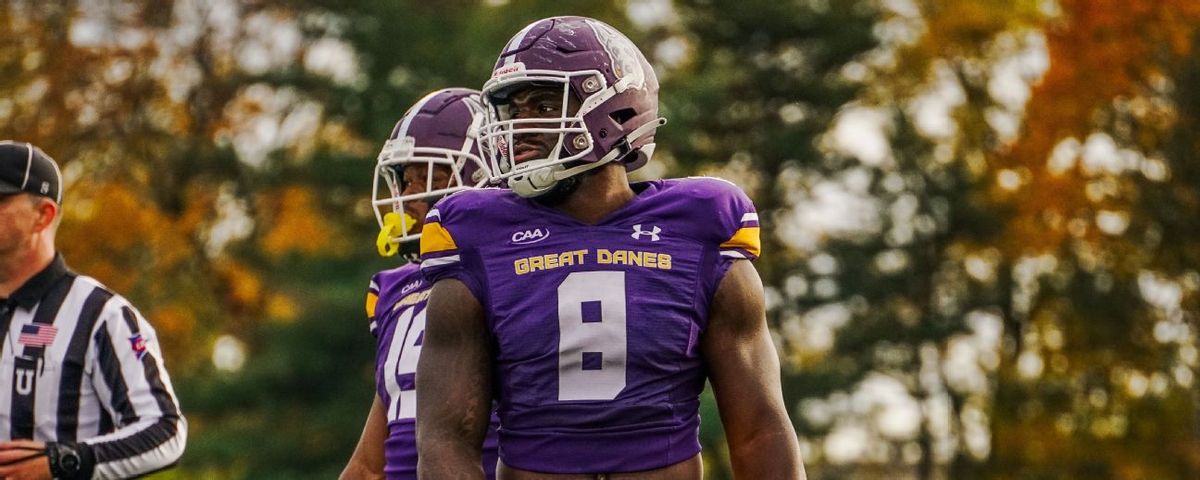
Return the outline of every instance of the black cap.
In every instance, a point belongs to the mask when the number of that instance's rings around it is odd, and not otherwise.
[[[49,198],[57,203],[61,204],[61,194],[62,176],[57,164],[39,148],[28,143],[19,143],[6,140],[0,142],[0,194],[12,194],[24,192]]]

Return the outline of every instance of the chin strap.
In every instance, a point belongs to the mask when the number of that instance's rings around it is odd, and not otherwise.
[[[383,216],[383,224],[376,240],[376,245],[378,253],[384,257],[393,257],[399,250],[400,243],[395,239],[396,232],[411,232],[416,223],[416,219],[407,213],[389,212]]]
[[[560,181],[603,166],[631,152],[630,146],[638,139],[652,133],[659,127],[666,124],[666,119],[661,117],[637,128],[627,135],[622,143],[595,162],[584,163],[568,168],[562,164],[552,165],[535,170],[515,180],[509,179],[509,185],[512,190],[519,195],[526,198],[533,198],[547,193]],[[654,143],[640,147],[650,153],[654,151]]]

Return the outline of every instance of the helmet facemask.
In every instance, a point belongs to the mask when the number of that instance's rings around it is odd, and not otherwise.
[[[506,77],[492,79],[485,88],[486,123],[481,130],[480,143],[497,180],[505,182],[522,196],[530,197],[542,194],[564,177],[564,171],[582,167],[587,170],[596,166],[582,166],[593,152],[594,143],[583,118],[590,109],[585,109],[575,86],[583,82],[594,86],[592,92],[599,90],[603,77],[596,72],[525,71]],[[546,91],[556,92],[554,103],[560,113],[556,116],[525,115],[519,118],[512,98],[532,89],[538,89],[542,92],[530,94],[544,96]],[[521,147],[530,143],[545,143],[546,156],[539,158],[520,159],[525,153]],[[537,137],[550,137],[549,141],[542,141]],[[538,109],[539,100],[533,108]]]

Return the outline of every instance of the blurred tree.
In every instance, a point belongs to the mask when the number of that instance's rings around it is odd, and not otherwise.
[[[987,456],[978,446],[979,430],[987,428],[978,415],[987,405],[988,352],[993,348],[1005,283],[997,273],[1000,252],[990,243],[1001,230],[1006,214],[979,195],[988,178],[984,154],[1002,142],[984,114],[998,108],[988,89],[990,73],[980,67],[1020,52],[1023,45],[1006,36],[1032,23],[1037,15],[1020,2],[890,2],[873,26],[881,45],[840,70],[868,86],[822,129],[820,160],[799,172],[788,190],[807,189],[807,195],[793,194],[791,222],[792,246],[808,247],[807,258],[795,264],[787,278],[775,285],[787,301],[779,310],[790,353],[802,367],[789,382],[790,394],[802,400],[796,416],[813,438],[815,471],[834,477],[868,475],[872,478],[964,478],[969,465]],[[871,475],[868,465],[877,465],[882,473]]]
[[[1195,222],[1178,220],[1196,194],[1196,184],[1178,183],[1192,171],[1182,138],[1195,135],[1188,110],[1176,110],[1193,96],[1183,60],[1196,54],[1191,50],[1200,18],[1200,5],[1186,1],[1065,1],[1059,2],[1061,16],[1046,32],[1051,67],[1031,97],[1019,140],[996,156],[997,198],[1014,208],[1015,216],[999,246],[1014,263],[1015,288],[1007,309],[1006,343],[992,413],[993,454],[980,475],[989,478],[1031,477],[1062,478],[1194,478],[1198,472],[1194,404],[1195,324],[1186,324],[1182,302],[1195,302],[1196,271],[1176,262],[1195,248],[1187,233]],[[1041,264],[1033,273],[1021,267]]]
[[[837,385],[828,401],[811,401],[805,415],[834,428],[827,442],[839,433],[865,429],[872,434],[857,447],[860,462],[888,464],[886,477],[911,474],[911,478],[972,478],[971,469],[988,456],[985,412],[990,403],[989,378],[995,368],[994,358],[1001,309],[1010,283],[1003,273],[1002,256],[994,243],[1010,214],[1005,206],[991,203],[985,195],[990,179],[986,155],[1005,143],[1004,121],[1019,116],[1020,107],[1009,107],[993,93],[997,67],[1025,54],[1030,45],[1021,35],[1038,24],[1040,15],[1033,2],[931,2],[893,3],[877,29],[884,46],[865,59],[871,86],[858,109],[845,112],[838,124],[876,115],[891,148],[885,156],[843,146],[840,154],[853,154],[859,161],[831,156],[834,177],[878,208],[865,228],[830,238],[824,252],[810,259],[804,281],[812,287],[798,300],[812,311],[804,316],[799,331],[838,329],[836,340],[811,360],[817,373],[850,375],[851,384]],[[843,403],[841,419],[821,419],[820,411]],[[833,141],[854,142],[838,134],[843,127],[835,124]]]
[[[868,2],[676,1],[677,17],[656,24],[642,46],[662,68],[662,113],[671,122],[657,134],[657,158],[679,174],[713,174],[736,182],[752,196],[763,220],[764,256],[756,264],[769,291],[771,323],[779,326],[797,307],[778,305],[778,294],[797,272],[807,252],[796,251],[788,230],[803,172],[821,168],[822,160],[817,141],[838,111],[861,91],[862,84],[840,75],[841,70],[876,44],[871,29],[878,17]],[[720,426],[711,400],[707,398],[702,433],[710,479],[730,478]],[[788,365],[784,388],[789,405],[849,379],[817,375],[795,369],[797,364]]]
[[[202,474],[226,479],[255,469],[256,457],[211,440],[231,438],[220,431],[255,432],[240,442],[258,452],[273,428],[298,422],[271,424],[290,402],[306,413],[310,404],[279,397],[243,411],[221,387],[240,374],[241,361],[225,362],[228,371],[218,371],[211,359],[218,355],[269,361],[274,339],[262,336],[287,324],[326,326],[329,317],[357,317],[360,292],[338,298],[305,298],[304,286],[279,281],[311,272],[290,262],[347,255],[345,228],[340,220],[355,202],[346,178],[305,172],[320,161],[341,170],[370,170],[369,162],[346,162],[347,152],[360,160],[372,152],[336,117],[323,113],[319,93],[339,86],[339,71],[321,67],[319,54],[337,46],[323,41],[320,24],[307,32],[288,20],[290,12],[264,2],[41,2],[17,0],[0,4],[0,137],[36,142],[61,162],[67,182],[60,245],[70,265],[105,282],[140,305],[157,328],[192,429],[191,447],[176,475]],[[292,360],[313,350],[299,341],[291,354],[269,370],[276,382],[258,382],[258,395],[270,394],[272,384],[305,385],[313,380]],[[347,427],[332,435],[297,435],[279,438],[353,445],[355,428]],[[315,358],[335,367],[341,357],[369,358],[369,353],[346,343]],[[337,390],[312,389],[328,399],[338,396]],[[226,339],[224,350],[214,350],[218,338]],[[329,379],[347,380],[346,375],[325,375]]]
[[[369,0],[8,1],[0,4],[0,136],[38,143],[63,164],[68,187],[60,242],[70,264],[136,300],[157,327],[193,428],[190,448],[175,478],[331,478],[348,458],[370,402],[372,341],[361,321],[363,290],[370,274],[393,264],[375,257],[368,194],[373,155],[407,105],[430,90],[450,86],[481,87],[502,44],[529,21],[556,14],[589,15],[611,23],[639,43],[660,72],[664,117],[657,159],[641,176],[713,174],[735,181],[754,197],[763,219],[765,256],[757,263],[767,287],[770,319],[786,361],[785,394],[805,443],[812,478],[1195,478],[1200,470],[1197,318],[1200,286],[1198,131],[1200,125],[1200,65],[1196,51],[1200,4],[1190,0],[876,0],[791,2],[695,0],[377,2]],[[710,478],[729,478],[719,422],[709,397],[703,407],[702,435]]]
[[[1175,90],[1169,93],[1177,112],[1177,119],[1165,136],[1161,151],[1168,166],[1167,172],[1151,172],[1136,179],[1140,193],[1134,206],[1136,211],[1153,220],[1144,225],[1137,220],[1134,228],[1143,232],[1142,246],[1150,252],[1146,270],[1139,273],[1139,283],[1145,282],[1153,291],[1142,294],[1148,302],[1160,306],[1155,313],[1154,338],[1174,350],[1148,379],[1144,373],[1136,377],[1131,374],[1127,382],[1158,382],[1169,378],[1177,385],[1168,392],[1157,391],[1149,400],[1139,404],[1130,419],[1167,417],[1162,424],[1136,425],[1134,442],[1163,447],[1154,452],[1165,457],[1170,469],[1184,476],[1200,476],[1200,389],[1195,385],[1200,379],[1200,354],[1197,350],[1197,337],[1200,333],[1200,221],[1193,213],[1200,210],[1200,100],[1200,37],[1194,34],[1189,57],[1170,71]],[[1168,173],[1164,179],[1155,173]]]

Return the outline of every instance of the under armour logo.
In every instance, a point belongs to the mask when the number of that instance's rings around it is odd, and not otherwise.
[[[634,232],[630,236],[635,239],[640,239],[642,235],[648,235],[651,237],[651,241],[659,241],[659,234],[662,230],[657,226],[652,226],[651,230],[647,231],[642,229],[642,225],[638,224],[633,226]]]

